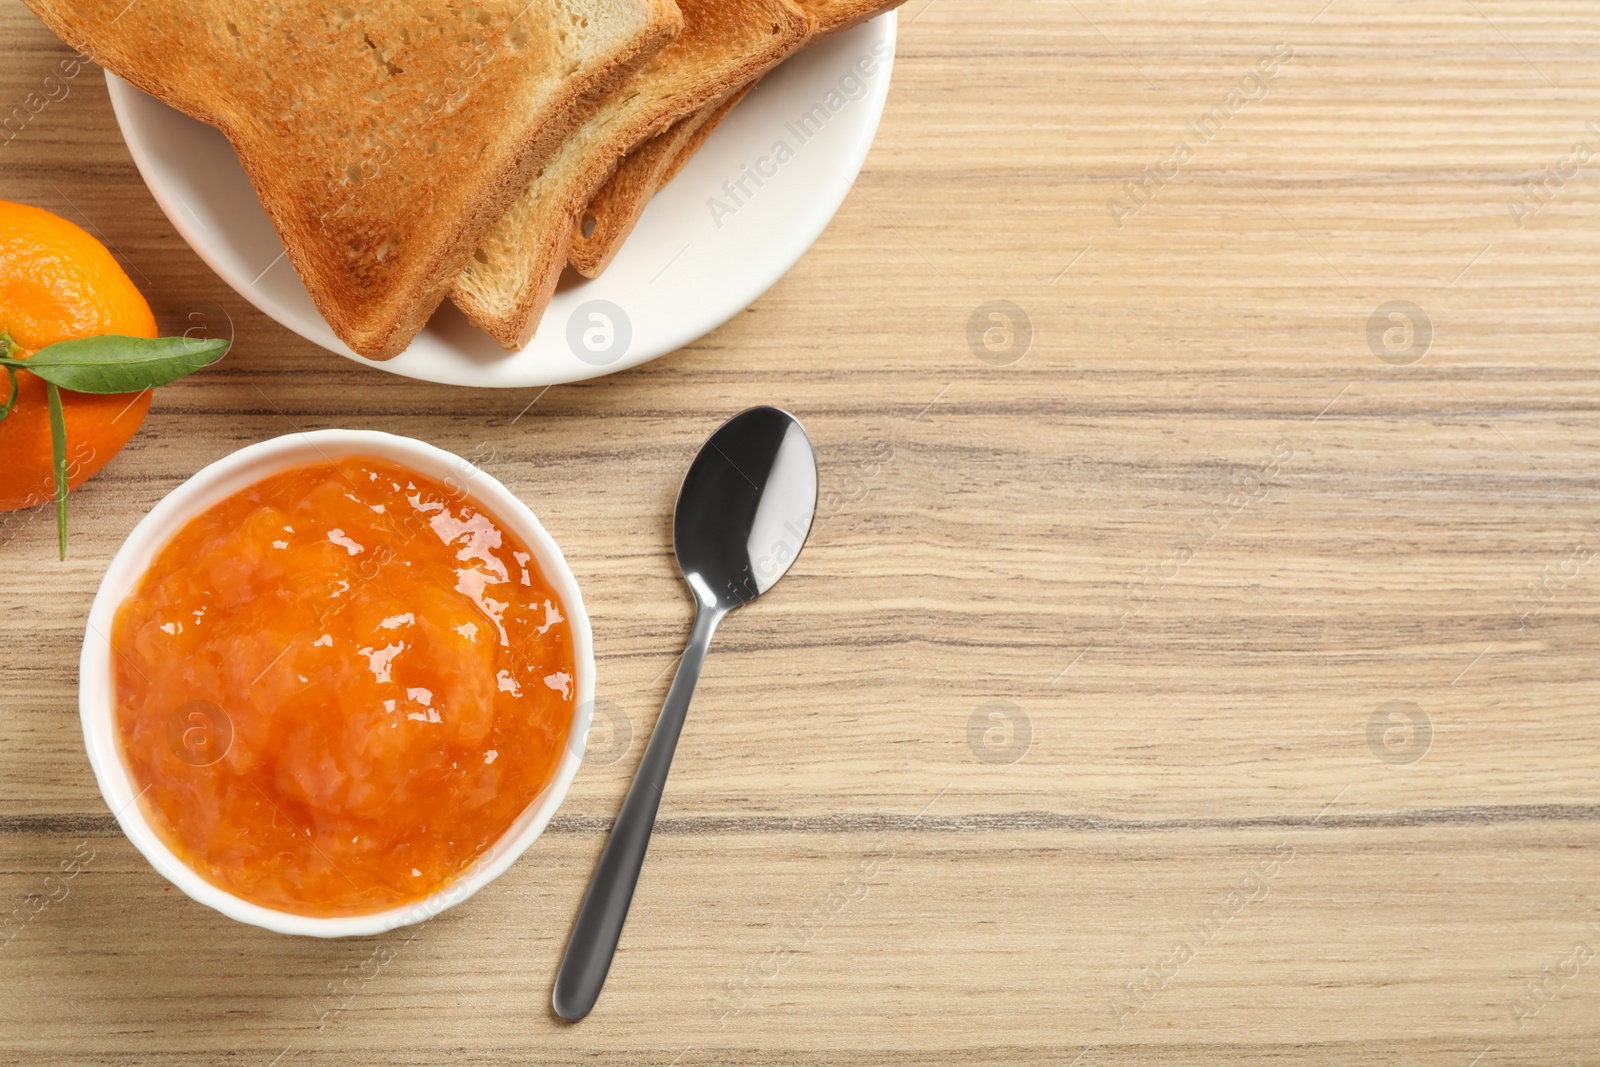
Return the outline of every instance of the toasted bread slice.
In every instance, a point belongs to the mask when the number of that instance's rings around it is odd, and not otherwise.
[[[347,5],[289,0],[266,6],[234,0],[25,0],[57,35],[137,86],[221,131],[229,138],[311,297],[336,334],[358,353],[378,360],[394,356],[421,329],[484,234],[577,121],[584,97],[607,91],[675,35],[683,23],[673,0],[379,0]]]
[[[707,105],[632,151],[583,212],[573,232],[568,264],[585,277],[598,277],[616,255],[655,192],[669,182],[703,144],[721,121],[754,87],[753,83],[738,88],[720,101]]]
[[[809,21],[792,0],[679,0],[685,23],[684,31],[622,83],[562,145],[474,252],[450,291],[453,300],[471,320],[507,348],[519,348],[531,337],[566,262],[576,219],[628,151],[702,107],[755,78],[796,49],[809,31]]]
[[[570,265],[585,277],[597,277],[615,258],[654,194],[676,176],[753,85],[748,86],[707,107],[630,153],[583,213],[569,257]],[[806,46],[895,8],[902,0],[795,0],[808,15],[809,28]]]

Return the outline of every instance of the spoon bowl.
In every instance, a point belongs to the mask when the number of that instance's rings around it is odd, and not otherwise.
[[[674,542],[680,568],[700,604],[711,603],[726,613],[769,590],[794,562],[809,532],[817,501],[817,469],[811,442],[797,419],[776,408],[758,406],[730,419],[709,439],[689,469],[681,489],[675,513]]]

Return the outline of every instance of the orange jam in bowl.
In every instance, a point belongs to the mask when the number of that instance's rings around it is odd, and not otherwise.
[[[547,576],[529,545],[472,495],[491,480],[456,460],[466,477],[433,478],[390,459],[350,455],[282,468],[210,502],[172,531],[114,609],[109,628],[109,704],[122,764],[147,828],[184,866],[215,888],[258,907],[310,918],[374,915],[434,898],[482,864],[558,779],[562,793],[575,768],[568,737],[578,722],[579,676],[591,673],[586,619],[575,625],[556,586],[572,581],[551,545],[561,576]],[[86,641],[85,664],[102,604],[97,600]]]

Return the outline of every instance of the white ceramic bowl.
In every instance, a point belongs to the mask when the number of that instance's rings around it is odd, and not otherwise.
[[[163,498],[130,533],[110,565],[91,608],[80,663],[80,712],[88,755],[102,793],[127,837],[157,870],[191,898],[237,920],[282,933],[329,937],[370,935],[426,920],[467,898],[504,872],[538,837],[563,800],[579,765],[590,723],[595,672],[590,627],[578,586],[558,547],[529,508],[498,481],[457,456],[420,441],[379,432],[326,430],[285,436],[248,446],[204,468]],[[191,517],[245,487],[285,469],[354,455],[369,456],[401,463],[454,486],[464,486],[471,497],[525,541],[559,597],[572,629],[576,680],[574,717],[567,745],[553,779],[490,850],[467,873],[423,901],[378,913],[353,917],[313,918],[262,907],[212,885],[177,858],[147,824],[122,755],[114,720],[110,636],[115,612],[163,546]]]

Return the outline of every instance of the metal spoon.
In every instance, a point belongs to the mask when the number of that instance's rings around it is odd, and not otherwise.
[[[672,758],[713,632],[725,614],[765,593],[790,568],[808,536],[817,501],[817,469],[811,443],[797,419],[780,409],[758,406],[733,417],[713,434],[694,460],[680,490],[673,524],[677,561],[698,606],[694,627],[644,757],[588,887],[556,979],[552,1001],[557,1015],[572,1022],[589,1014],[604,985],[634,893]]]

